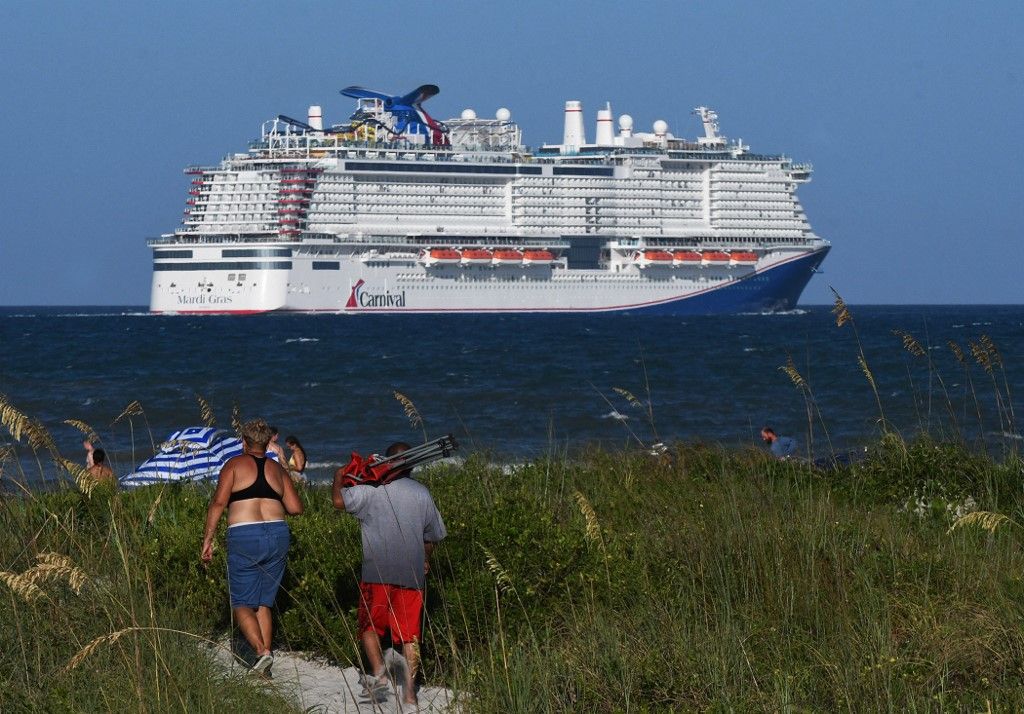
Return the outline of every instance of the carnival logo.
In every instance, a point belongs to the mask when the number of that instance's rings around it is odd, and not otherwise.
[[[406,307],[406,302],[405,290],[395,293],[389,291],[377,292],[363,291],[364,282],[361,278],[353,287],[345,307],[350,308],[366,307],[373,308]]]
[[[353,308],[358,307],[358,298],[364,283],[363,279],[359,279],[357,283],[353,286],[349,297],[345,307],[348,308]]]

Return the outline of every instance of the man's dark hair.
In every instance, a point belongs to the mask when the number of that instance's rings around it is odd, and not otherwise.
[[[775,430],[771,427],[769,426],[765,426],[762,428],[762,432],[773,435],[777,435],[776,434]]]
[[[279,430],[276,426],[270,425],[269,428],[271,436],[274,436],[279,435]]]
[[[104,463],[106,459],[106,454],[104,449],[100,448],[93,449],[93,464],[98,465]]]
[[[411,447],[408,443],[399,441],[391,444],[387,449],[384,455],[390,457],[409,450]]]

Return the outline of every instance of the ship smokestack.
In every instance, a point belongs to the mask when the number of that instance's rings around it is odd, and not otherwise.
[[[323,131],[323,125],[322,110],[321,106],[315,105],[309,106],[308,115],[308,123],[315,131]]]
[[[565,117],[562,153],[575,153],[586,143],[582,112],[582,102],[574,100],[565,102]]]
[[[606,103],[606,108],[598,110],[595,143],[600,146],[613,146],[614,138],[613,117],[610,103]]]

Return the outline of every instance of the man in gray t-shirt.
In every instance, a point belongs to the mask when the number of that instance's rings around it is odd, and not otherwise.
[[[406,474],[382,486],[358,485],[343,488],[343,468],[336,473],[332,495],[335,507],[354,515],[360,522],[363,558],[360,588],[359,633],[372,673],[367,679],[366,688],[371,696],[386,694],[388,687],[380,639],[390,629],[393,644],[401,646],[409,665],[403,687],[404,700],[411,705],[416,702],[414,680],[417,667],[425,580],[432,548],[446,536],[444,523],[427,488]],[[392,456],[411,448],[400,442],[390,446],[385,455]]]

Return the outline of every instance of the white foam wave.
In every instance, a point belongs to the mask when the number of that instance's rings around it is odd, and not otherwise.
[[[613,419],[619,421],[626,421],[630,418],[628,416],[621,413],[616,410],[613,410],[608,413],[601,416],[602,419]]]
[[[296,343],[319,342],[319,338],[297,337],[299,338],[289,338],[285,340],[285,344]]]
[[[1024,440],[1024,436],[1018,433],[1015,433],[1003,431],[1001,432],[990,432],[990,435],[1018,441]]]
[[[796,308],[791,310],[775,311],[743,312],[736,314],[739,316],[795,316],[806,315],[809,311],[805,309]]]
[[[57,317],[62,318],[90,318],[113,317],[147,317],[154,316],[154,313],[146,312],[75,312],[73,313],[14,313],[3,317],[12,318],[38,318],[42,317],[49,318]]]

